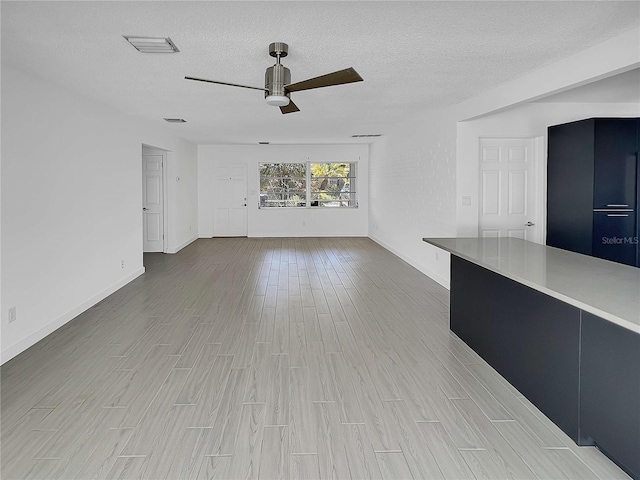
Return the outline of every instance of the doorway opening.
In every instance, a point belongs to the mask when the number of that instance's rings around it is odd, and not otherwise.
[[[167,161],[167,151],[159,148],[142,144],[142,206],[143,253],[166,253],[168,236],[166,215],[167,209],[166,181],[165,168]]]
[[[246,237],[248,233],[247,212],[247,169],[245,164],[220,164],[215,167],[214,176],[214,206],[213,237]]]
[[[478,237],[514,237],[542,244],[544,240],[544,195],[543,188],[544,182],[541,157],[542,138],[479,138],[479,186]]]

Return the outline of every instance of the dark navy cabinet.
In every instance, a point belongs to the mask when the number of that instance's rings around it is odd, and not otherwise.
[[[619,465],[635,478],[640,477],[640,334],[633,332],[586,312],[582,312],[581,340],[580,397],[580,430],[581,444],[595,444],[603,451],[614,458]]]
[[[451,255],[450,329],[474,350],[577,443],[579,438],[579,356],[580,310],[574,307],[454,255]]]
[[[640,266],[640,249],[638,242],[640,219],[638,208],[640,201],[640,168],[638,164],[638,153],[640,149],[640,118],[594,118],[548,127],[547,200],[547,245],[630,265]]]

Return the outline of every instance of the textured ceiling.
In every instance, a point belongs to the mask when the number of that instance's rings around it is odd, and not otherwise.
[[[384,133],[394,124],[426,108],[452,104],[638,26],[640,13],[638,1],[562,2],[486,1],[354,2],[192,2],[184,1],[162,2],[2,2],[2,61],[130,114],[163,124],[162,117],[184,117],[189,123],[170,126],[183,137],[198,143],[254,143],[262,140],[283,143],[349,143],[351,134]],[[261,92],[183,80],[185,75],[262,87],[265,69],[274,63],[267,46],[276,40],[289,43],[289,56],[282,61],[291,70],[293,82],[352,66],[363,76],[364,82],[291,94],[301,112],[282,116],[278,108],[265,105]],[[152,55],[138,53],[121,35],[170,36],[181,53]]]

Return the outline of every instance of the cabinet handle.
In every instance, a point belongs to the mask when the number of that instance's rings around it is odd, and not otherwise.
[[[627,204],[608,204],[607,207],[629,207],[629,205]]]
[[[626,214],[607,214],[607,217],[627,217],[630,215]]]
[[[621,208],[619,209],[595,209],[592,211],[597,212],[633,212],[633,209],[627,208],[629,209]]]

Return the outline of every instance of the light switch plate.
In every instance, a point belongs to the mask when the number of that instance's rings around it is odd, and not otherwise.
[[[471,206],[472,204],[472,197],[470,196],[462,196],[462,206]]]

